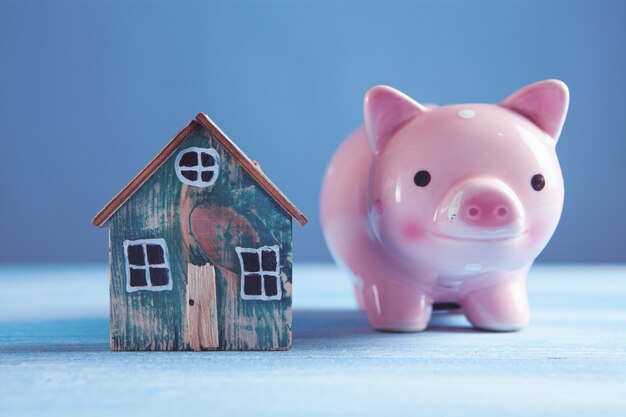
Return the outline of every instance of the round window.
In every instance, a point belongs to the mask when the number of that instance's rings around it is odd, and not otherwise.
[[[207,187],[212,185],[216,182],[219,172],[219,166],[220,162],[219,155],[215,149],[211,148],[202,148],[192,147],[182,150],[177,156],[175,162],[176,173],[180,181],[185,184],[200,187]]]

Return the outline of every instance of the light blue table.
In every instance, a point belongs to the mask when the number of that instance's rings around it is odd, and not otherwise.
[[[290,352],[110,353],[108,346],[108,299],[107,268],[103,266],[59,267],[0,267],[0,416],[101,416],[217,416],[221,415],[274,416],[385,416],[392,415],[437,416],[546,415],[626,416],[626,266],[536,266],[529,277],[533,318],[530,327],[522,332],[498,334],[472,330],[463,317],[436,316],[428,330],[419,334],[384,334],[371,331],[363,314],[356,310],[348,282],[332,265],[296,265],[294,272],[294,342]]]

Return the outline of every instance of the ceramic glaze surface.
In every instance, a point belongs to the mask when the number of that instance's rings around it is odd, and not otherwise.
[[[326,241],[335,260],[352,272],[357,299],[375,329],[390,331],[421,331],[428,325],[434,303],[457,303],[474,327],[498,331],[516,330],[528,325],[529,315],[525,281],[527,272],[554,232],[562,211],[564,196],[563,180],[555,149],[567,111],[569,95],[566,85],[555,79],[527,85],[498,104],[466,104],[427,108],[391,87],[375,86],[367,92],[364,104],[365,124],[345,140],[331,160],[324,179],[320,203],[322,227]]]

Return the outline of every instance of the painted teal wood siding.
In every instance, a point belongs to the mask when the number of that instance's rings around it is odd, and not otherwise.
[[[292,219],[239,165],[204,129],[200,128],[187,138],[179,148],[126,203],[122,205],[106,224],[110,228],[111,298],[111,346],[113,350],[180,350],[189,348],[185,344],[187,264],[201,265],[208,263],[216,265],[217,306],[220,350],[276,350],[287,349],[291,346]],[[168,246],[173,287],[171,291],[126,291],[126,267],[123,240],[164,238]],[[266,245],[280,245],[282,299],[273,301],[241,300],[241,268],[235,250],[235,246],[256,247]],[[221,161],[218,179],[212,187],[200,188],[182,184],[176,174],[174,164],[179,151],[192,146],[215,148],[219,154]]]

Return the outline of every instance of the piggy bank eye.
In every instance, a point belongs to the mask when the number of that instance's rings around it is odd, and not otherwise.
[[[424,187],[428,185],[431,180],[431,176],[428,171],[422,170],[415,174],[414,179],[415,184],[420,187]]]
[[[532,177],[531,181],[531,185],[533,189],[537,191],[541,191],[545,186],[545,180],[544,176],[540,174],[537,174]]]

